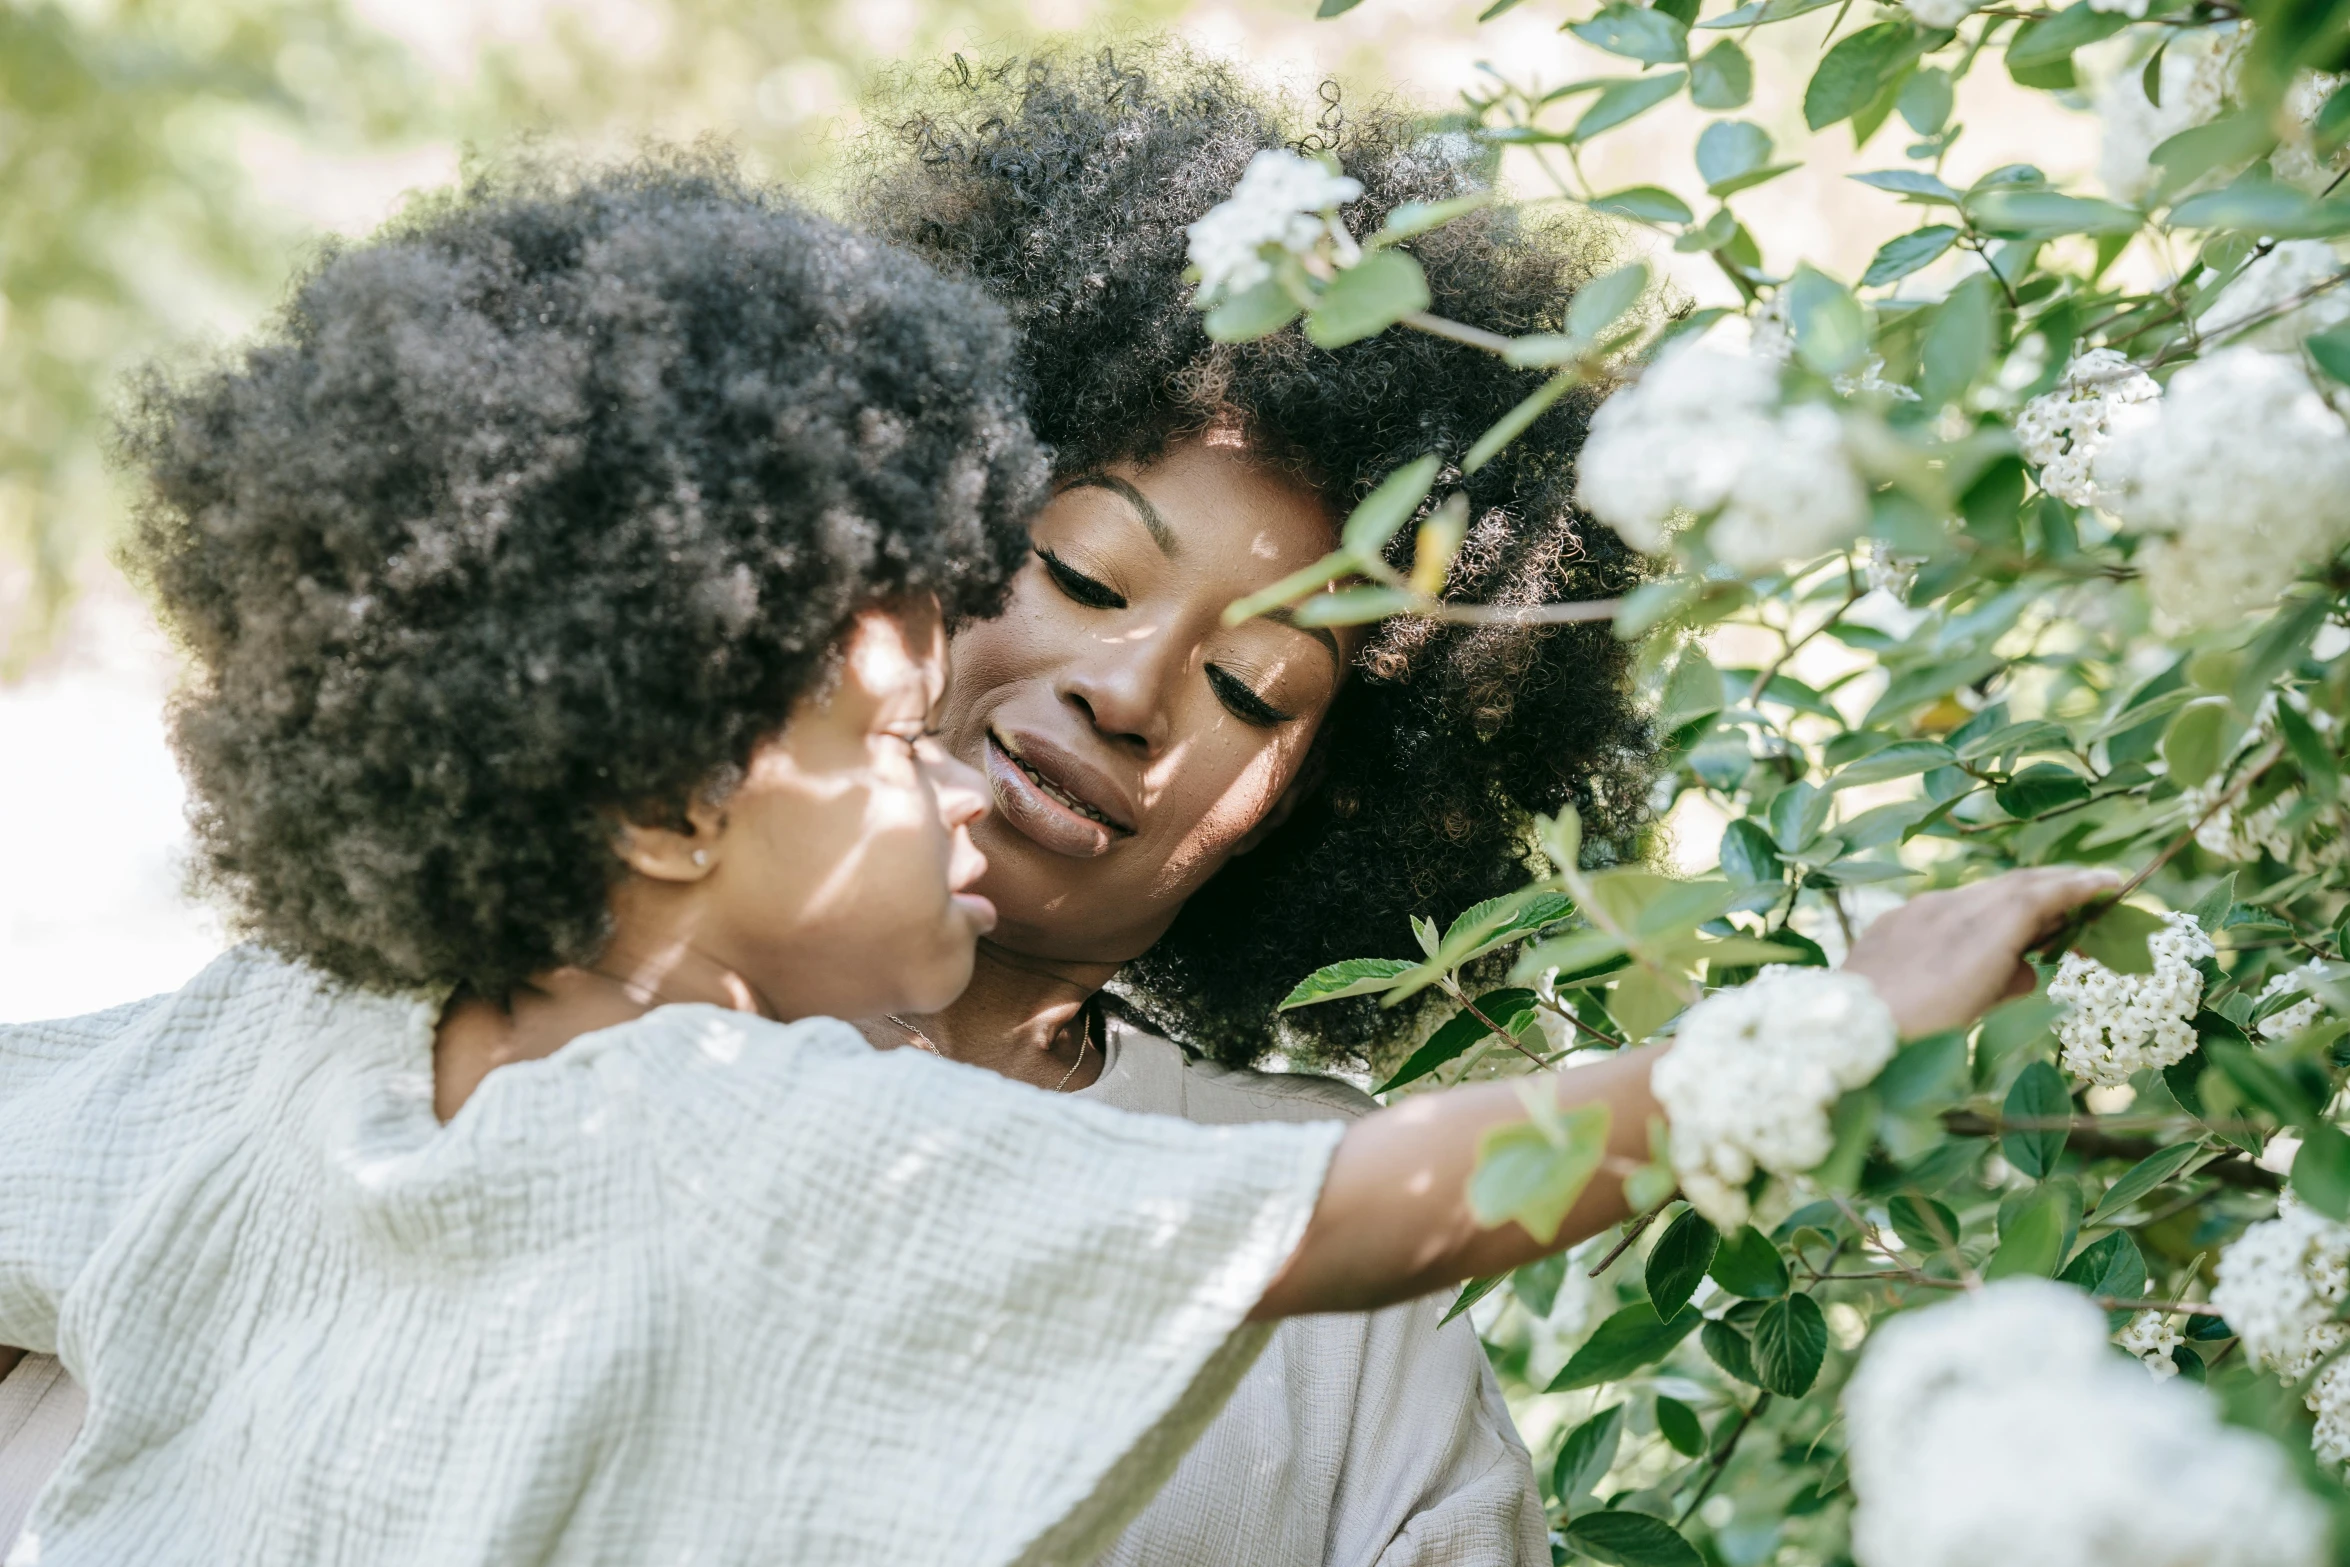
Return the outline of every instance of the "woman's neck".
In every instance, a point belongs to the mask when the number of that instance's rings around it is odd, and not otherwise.
[[[960,997],[941,1012],[873,1021],[860,1025],[870,1040],[887,1048],[926,1041],[944,1056],[1044,1087],[1082,1088],[1097,1080],[1103,1065],[1101,1029],[1087,1027],[1087,1005],[1116,971],[1118,964],[1040,959],[983,941],[978,945],[972,980]],[[909,1040],[903,1024],[920,1033],[922,1041]]]

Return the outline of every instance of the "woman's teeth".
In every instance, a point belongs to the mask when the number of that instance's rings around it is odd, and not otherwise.
[[[1041,776],[1029,763],[1007,747],[1003,747],[1005,753],[1019,769],[1039,790],[1077,814],[1120,833],[1125,830],[1102,813]]]

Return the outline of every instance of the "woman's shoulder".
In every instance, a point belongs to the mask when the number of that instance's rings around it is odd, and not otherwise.
[[[1121,1017],[1112,1024],[1112,1060],[1089,1096],[1123,1109],[1178,1116],[1203,1124],[1354,1119],[1380,1107],[1359,1087],[1333,1077],[1222,1066],[1190,1055],[1175,1043]]]

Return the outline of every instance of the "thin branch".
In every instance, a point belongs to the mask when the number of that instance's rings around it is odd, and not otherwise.
[[[1669,1197],[1630,1222],[1623,1237],[1586,1275],[1592,1278],[1600,1277],[1625,1252],[1675,1198]]]
[[[1761,1391],[1752,1406],[1743,1410],[1737,1426],[1719,1444],[1701,1484],[1684,1506],[1676,1521],[1676,1527],[1684,1525],[1711,1492],[1732,1457],[1745,1432],[1769,1404],[1773,1395],[1768,1391]]]
[[[1400,318],[1401,323],[1428,334],[1485,350],[1498,356],[1506,354],[1514,342],[1512,338],[1422,311],[1414,311]]]
[[[1472,1001],[1463,994],[1459,997],[1465,1009],[1499,1039],[1540,1068],[1546,1067],[1548,1063],[1539,1055],[1529,1050],[1514,1037],[1491,1019]]]

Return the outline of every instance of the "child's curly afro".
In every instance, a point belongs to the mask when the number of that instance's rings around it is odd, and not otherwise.
[[[1483,352],[1400,328],[1332,352],[1312,347],[1294,330],[1238,347],[1210,342],[1184,282],[1187,226],[1228,194],[1255,152],[1284,145],[1331,155],[1365,190],[1342,215],[1362,235],[1402,202],[1443,200],[1479,188],[1489,172],[1470,138],[1391,109],[1349,112],[1327,85],[1318,126],[1303,126],[1229,69],[1162,47],[1086,59],[1046,56],[976,70],[960,61],[939,82],[904,84],[854,189],[857,215],[886,237],[986,286],[1019,325],[1030,415],[1065,477],[1120,460],[1148,461],[1174,441],[1235,421],[1267,458],[1319,486],[1341,515],[1389,470],[1430,452],[1456,464],[1481,433],[1542,383]],[[1406,916],[1446,917],[1526,880],[1532,813],[1575,803],[1599,844],[1627,845],[1644,807],[1652,741],[1631,696],[1630,650],[1602,625],[1464,627],[1398,619],[1375,629],[1325,726],[1318,784],[1280,830],[1196,893],[1164,939],[1120,978],[1130,1000],[1195,1046],[1229,1062],[1255,1059],[1278,1044],[1302,1060],[1355,1060],[1397,1027],[1367,1003],[1323,1005],[1276,1020],[1272,1009],[1295,980],[1330,960],[1411,946]],[[1592,400],[1570,396],[1545,413],[1499,460],[1441,487],[1466,489],[1475,522],[1447,593],[1457,600],[1512,605],[1618,595],[1640,580],[1639,558],[1571,505],[1575,463]],[[1608,259],[1609,237],[1495,208],[1413,241],[1440,314],[1498,333],[1558,330],[1575,287]]]
[[[692,798],[718,796],[826,671],[828,653],[856,610],[904,595],[936,593],[951,618],[995,612],[1026,549],[1026,521],[1046,492],[1047,466],[1016,406],[1010,330],[979,291],[752,188],[719,156],[676,153],[574,174],[540,161],[472,179],[362,244],[330,251],[298,279],[272,331],[219,368],[139,381],[119,442],[145,485],[126,564],[148,581],[196,669],[174,717],[202,866],[251,936],[353,983],[386,990],[465,988],[500,999],[535,972],[592,959],[605,939],[616,821],[677,821]]]

